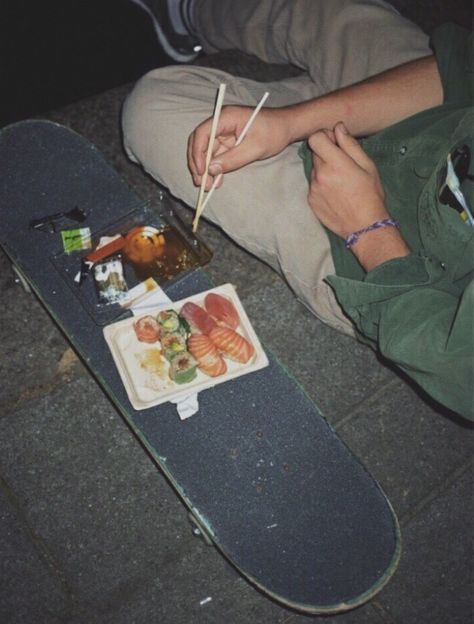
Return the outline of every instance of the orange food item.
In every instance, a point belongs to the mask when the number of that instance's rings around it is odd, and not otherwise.
[[[156,228],[148,226],[140,226],[134,228],[128,232],[125,238],[125,246],[124,251],[126,256],[131,262],[139,264],[148,264],[152,262],[163,254],[165,249],[165,237],[163,233],[159,232]]]
[[[219,350],[232,359],[238,362],[243,363],[248,362],[254,352],[253,346],[242,336],[229,327],[218,326],[210,331],[209,337]]]
[[[224,360],[220,355],[217,348],[207,335],[201,334],[193,334],[188,338],[187,345],[188,349],[191,354],[198,362],[198,367],[206,374],[212,377],[215,377],[224,374],[227,370],[227,366]]]
[[[221,324],[223,324],[235,330],[240,324],[240,319],[236,310],[232,302],[228,299],[216,293],[209,293],[205,298],[204,305],[208,313],[217,321]]]

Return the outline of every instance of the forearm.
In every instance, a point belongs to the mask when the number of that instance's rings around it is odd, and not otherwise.
[[[317,98],[281,109],[282,116],[288,125],[291,142],[307,139],[313,133],[321,129],[328,128],[332,129],[338,121],[343,121],[352,135],[359,136],[370,135],[418,112],[441,104],[443,97],[442,85],[434,55],[415,60],[372,77],[364,81]]]

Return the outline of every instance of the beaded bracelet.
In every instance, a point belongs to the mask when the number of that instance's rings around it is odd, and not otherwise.
[[[366,233],[380,228],[389,227],[394,227],[399,228],[399,222],[395,220],[388,218],[390,219],[379,220],[366,227],[354,232],[348,236],[345,240],[345,245],[347,249],[350,249],[358,240],[360,236]]]

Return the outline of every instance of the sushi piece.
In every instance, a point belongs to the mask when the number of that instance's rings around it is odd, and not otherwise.
[[[163,334],[160,340],[164,355],[167,360],[170,361],[178,354],[186,351],[186,338],[181,332],[177,331],[178,332],[171,332]]]
[[[199,369],[208,376],[215,377],[222,375],[227,371],[227,366],[224,360],[219,353],[217,348],[208,336],[201,334],[193,334],[189,337],[187,345],[189,351],[197,361]]]
[[[197,375],[197,362],[191,354],[186,351],[184,351],[173,358],[170,364],[169,375],[170,377],[175,383],[180,384],[188,383],[195,379]]]
[[[174,310],[170,309],[168,310],[164,310],[158,313],[157,317],[157,321],[159,325],[163,332],[174,332],[178,330],[180,325],[178,314]]]
[[[250,342],[232,329],[227,327],[217,326],[209,332],[209,337],[219,350],[231,359],[238,362],[243,363],[248,362],[254,352],[254,349]]]
[[[209,334],[212,329],[218,325],[216,323],[203,308],[192,302],[187,302],[182,307],[179,314],[183,317],[190,323],[192,330],[205,334]]]
[[[153,343],[158,341],[160,337],[160,328],[155,318],[151,315],[147,315],[136,320],[133,325],[137,338],[141,342],[149,343]]]
[[[240,324],[240,319],[236,310],[232,302],[227,298],[215,293],[209,293],[204,300],[204,305],[209,315],[215,319],[219,324],[223,324],[235,330]]]

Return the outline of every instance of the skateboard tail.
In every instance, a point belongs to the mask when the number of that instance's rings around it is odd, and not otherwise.
[[[167,458],[158,456],[153,446],[140,429],[129,423],[134,433],[146,449],[162,473],[169,482],[189,512],[193,524],[198,528],[207,544],[215,546],[232,567],[252,585],[259,591],[281,605],[309,615],[329,615],[343,613],[360,607],[374,598],[387,584],[396,572],[400,560],[402,549],[400,526],[390,501],[385,495],[381,487],[376,484],[392,515],[395,546],[392,557],[385,569],[381,570],[376,581],[364,591],[358,594],[350,595],[340,602],[330,603],[314,603],[302,602],[274,590],[259,578],[237,564],[236,559],[219,539],[219,535],[206,515],[197,508],[187,495],[186,491],[177,481],[167,465]],[[356,569],[353,574],[358,574]],[[120,404],[116,405],[120,410]]]
[[[263,585],[256,579],[248,575],[242,570],[237,568],[240,573],[253,585],[259,590],[281,604],[294,610],[312,615],[334,615],[353,610],[364,605],[375,597],[387,584],[396,572],[400,559],[402,550],[401,541],[401,535],[398,523],[395,517],[396,527],[397,545],[390,564],[374,585],[361,594],[338,603],[330,604],[304,604],[290,599],[282,595],[273,592]],[[226,556],[225,552],[221,551],[223,555]]]

